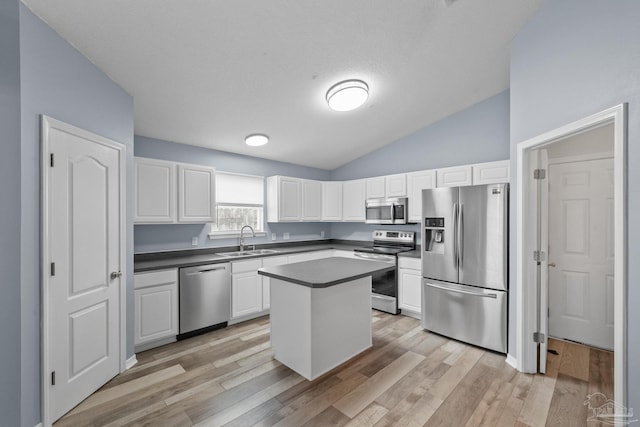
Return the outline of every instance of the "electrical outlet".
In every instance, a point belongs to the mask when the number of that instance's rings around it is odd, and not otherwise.
[[[196,236],[194,237],[192,237],[192,246],[198,246],[199,242],[199,238]]]
[[[288,240],[290,237],[290,233],[288,232],[284,232],[283,234],[283,238],[284,240]]]
[[[325,237],[325,232],[323,231],[320,232],[320,237],[323,238]]]
[[[277,235],[276,233],[271,233],[271,239],[272,241],[276,241]]]

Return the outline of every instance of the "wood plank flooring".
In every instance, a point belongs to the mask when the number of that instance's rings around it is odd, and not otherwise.
[[[559,354],[548,354],[548,371],[546,375],[521,374],[505,363],[505,356],[483,350],[424,331],[416,319],[373,311],[373,347],[314,381],[308,381],[273,359],[269,343],[269,318],[265,317],[137,354],[138,364],[128,371],[116,377],[58,421],[55,426],[339,426],[587,426],[588,408],[583,404],[587,395],[598,391],[613,397],[613,353],[551,339],[548,347]]]

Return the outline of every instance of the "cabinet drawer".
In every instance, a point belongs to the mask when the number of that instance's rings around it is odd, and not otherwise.
[[[243,272],[252,271],[256,271],[262,267],[262,259],[255,259],[251,260],[241,261],[231,263],[231,271],[233,274]]]
[[[398,259],[398,267],[400,268],[404,268],[416,270],[421,270],[421,260],[420,258],[416,258],[399,256]]]
[[[170,270],[150,271],[152,272],[136,273],[134,276],[134,289],[140,289],[148,287],[155,286],[163,285],[173,283],[177,283],[178,279],[178,273],[177,269],[168,269]]]

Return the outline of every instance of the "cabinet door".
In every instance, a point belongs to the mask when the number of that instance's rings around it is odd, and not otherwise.
[[[278,190],[278,217],[279,221],[301,221],[301,180],[297,178],[279,177]]]
[[[414,172],[407,174],[408,209],[409,213],[409,221],[421,223],[422,219],[421,217],[422,203],[422,190],[434,188],[436,187],[436,170],[424,171]]]
[[[399,268],[399,308],[403,310],[408,310],[417,314],[421,313],[421,285],[422,281],[421,272],[418,270],[403,269]]]
[[[262,310],[266,310],[270,308],[270,278],[262,275]],[[263,267],[269,267],[288,264],[288,256],[276,256],[274,257],[267,257],[263,258]]]
[[[508,160],[491,162],[473,165],[473,185],[504,183],[508,183],[510,178],[510,161]]]
[[[134,344],[138,345],[178,335],[178,288],[177,281],[173,283],[139,289],[134,290],[135,309],[135,329]]]
[[[380,177],[375,177],[366,179],[366,198],[385,198],[385,176]]]
[[[176,167],[174,163],[157,160],[135,157],[134,162],[134,223],[172,223],[176,221]]]
[[[472,169],[471,165],[467,165],[463,166],[438,169],[437,172],[437,187],[464,186],[472,185]]]
[[[366,197],[365,180],[354,180],[343,182],[343,221],[365,221],[365,201]]]
[[[262,312],[262,276],[258,275],[257,270],[242,273],[232,274],[232,319],[257,313]]]
[[[322,182],[322,212],[321,221],[342,221],[342,182]]]
[[[408,196],[407,189],[407,174],[396,174],[394,175],[390,175],[385,177],[385,189],[386,197],[404,197]]]
[[[178,177],[179,222],[193,222],[198,223],[215,222],[215,169],[202,166],[180,164],[178,168]]]
[[[302,180],[302,221],[318,221],[321,219],[322,211],[322,184],[320,181],[310,180]]]

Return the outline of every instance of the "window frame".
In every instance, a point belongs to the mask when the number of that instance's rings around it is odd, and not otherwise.
[[[231,207],[262,208],[261,214],[260,229],[255,231],[255,236],[267,236],[266,225],[265,181],[265,176],[221,171],[216,170],[216,174],[232,175],[260,179],[262,183],[262,204],[248,203],[229,203],[219,202],[217,198],[218,193],[216,190],[215,210],[216,208],[216,222],[210,224],[209,239],[217,239],[237,237],[241,235],[241,230],[217,230],[218,221],[218,206]]]

